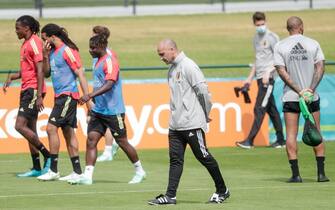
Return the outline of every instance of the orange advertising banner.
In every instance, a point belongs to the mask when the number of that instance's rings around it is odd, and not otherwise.
[[[126,106],[126,123],[129,141],[134,147],[142,149],[155,148],[168,148],[168,140],[167,136],[168,132],[169,104],[169,91],[167,83],[154,83],[152,84],[123,84],[123,94]],[[241,85],[241,81],[230,81],[228,82],[208,82],[209,88],[212,95],[213,108],[210,116],[212,120],[208,125],[209,131],[206,136],[207,146],[212,147],[235,146],[235,142],[242,140],[247,136],[253,121],[253,108],[257,91],[257,84],[253,83],[249,92],[252,104],[245,104],[242,96],[236,98],[233,87]],[[7,94],[1,93],[0,98],[1,103],[0,110],[0,153],[12,153],[29,152],[27,142],[15,129],[15,122],[18,110],[20,87],[9,87]],[[53,92],[52,87],[48,87],[46,97],[44,100],[45,109],[40,113],[37,124],[37,132],[43,143],[48,144],[46,129],[48,118],[53,106]],[[77,115],[78,127],[75,131],[79,142],[81,152],[85,150],[86,142],[86,133],[87,127],[85,106],[78,106]],[[268,145],[268,120],[266,117],[262,126],[255,140],[255,145]],[[61,151],[66,151],[65,141],[59,129],[59,135],[61,138]],[[104,143],[99,143],[99,149],[103,148]]]

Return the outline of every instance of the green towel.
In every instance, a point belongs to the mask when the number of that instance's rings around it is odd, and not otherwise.
[[[314,125],[315,123],[314,118],[312,114],[311,114],[305,101],[303,97],[300,97],[299,100],[299,106],[302,114],[305,120],[309,119]]]
[[[313,116],[308,109],[308,106],[305,101],[304,98],[300,97],[299,100],[299,106],[302,114],[305,120],[304,131],[302,136],[302,140],[306,145],[313,146],[313,147],[318,146],[321,142],[322,144],[322,137],[320,133],[315,124],[315,121]]]

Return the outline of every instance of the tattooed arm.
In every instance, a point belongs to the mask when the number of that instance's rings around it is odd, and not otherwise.
[[[290,87],[293,90],[300,95],[302,91],[302,89],[296,84],[294,82],[290,77],[286,70],[286,67],[284,66],[276,66],[276,69],[279,75],[286,85]]]
[[[322,78],[325,71],[324,68],[324,60],[320,61],[315,64],[315,69],[312,81],[310,88],[313,91],[313,93],[319,84]]]

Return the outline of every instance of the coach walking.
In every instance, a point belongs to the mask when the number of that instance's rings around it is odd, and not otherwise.
[[[230,196],[229,192],[222,177],[218,164],[214,158],[209,152],[207,148],[204,133],[207,129],[207,123],[210,121],[209,114],[212,104],[210,100],[210,96],[204,76],[197,64],[186,56],[183,52],[178,50],[176,43],[173,40],[167,39],[160,42],[157,48],[157,52],[162,61],[170,65],[168,76],[168,82],[170,89],[170,111],[169,132],[168,136],[169,140],[169,154],[170,158],[169,181],[166,194],[157,196],[156,199],[151,200],[147,203],[153,205],[176,204],[176,193],[183,170],[184,159],[184,155],[187,144],[189,144],[192,151],[199,162],[206,167],[215,184],[216,190],[211,197],[209,202],[214,203],[221,203]]]

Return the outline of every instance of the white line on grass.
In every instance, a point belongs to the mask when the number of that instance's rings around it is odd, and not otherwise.
[[[25,160],[0,160],[0,163],[7,163],[18,162],[22,162]]]
[[[25,162],[28,160],[24,159],[16,159],[12,160],[0,160],[0,163],[5,163],[20,162]],[[64,160],[68,160],[68,158],[60,158],[57,160],[61,161]]]
[[[19,194],[13,195],[0,195],[0,199],[3,198],[9,198],[28,197],[38,197],[42,196],[46,197],[51,196],[59,196],[78,195],[82,195],[103,194],[115,194],[126,193],[124,194],[131,193],[135,193],[154,192],[158,192],[162,190],[163,189],[158,189],[154,190],[136,190],[112,191],[108,191],[88,192],[62,192],[56,193],[36,194],[25,194],[17,195]],[[288,185],[286,186],[258,186],[242,187],[232,188],[235,190],[244,190],[265,189],[284,189],[288,188],[297,187],[294,189],[301,188],[312,188],[315,190],[316,188],[320,188],[329,187],[329,185],[306,185],[302,186],[292,185]],[[187,189],[181,189],[178,191],[208,191],[213,190],[210,188],[191,188]]]

